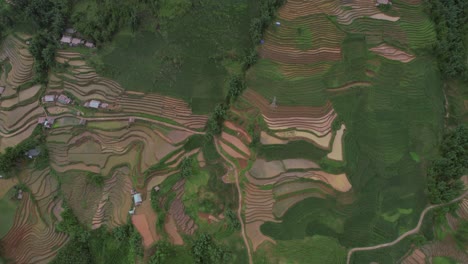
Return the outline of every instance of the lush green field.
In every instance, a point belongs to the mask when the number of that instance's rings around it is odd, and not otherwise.
[[[13,224],[16,210],[17,207],[15,203],[9,199],[8,195],[4,195],[6,196],[1,199],[0,200],[0,231],[0,238],[6,235]]]
[[[221,1],[203,1],[203,5],[195,5],[174,15],[175,17],[159,25],[159,29],[145,24],[141,25],[141,30],[133,33],[129,30],[125,30],[117,34],[111,43],[104,48],[99,50],[97,58],[90,58],[97,63],[101,72],[122,84],[125,89],[149,92],[156,92],[176,97],[182,98],[190,103],[195,112],[207,112],[212,110],[214,104],[222,100],[225,95],[226,84],[230,72],[238,72],[240,68],[240,60],[243,56],[246,49],[250,47],[249,30],[250,19],[256,14],[256,2],[246,0],[238,1],[233,0]]]
[[[395,0],[395,5],[400,8],[391,11],[402,18],[397,22],[393,22],[364,18],[357,19],[349,25],[334,24],[346,34],[339,43],[342,54],[341,60],[333,62],[319,60],[311,64],[288,65],[267,59],[262,59],[248,72],[247,85],[267,98],[277,97],[279,104],[309,106],[323,105],[327,99],[331,101],[335,110],[346,126],[346,136],[344,140],[345,171],[353,187],[354,203],[343,207],[334,201],[313,198],[307,199],[290,208],[282,218],[282,223],[265,223],[261,228],[262,232],[279,242],[274,251],[288,254],[280,249],[286,244],[300,245],[309,239],[321,235],[346,248],[374,245],[391,241],[407,230],[414,228],[421,212],[428,202],[426,196],[425,166],[436,154],[443,128],[444,102],[443,87],[437,64],[429,51],[435,40],[435,32],[432,24],[420,6],[409,6]],[[323,157],[314,148],[302,143],[294,145],[263,146],[258,151],[259,157],[274,159],[299,156],[316,158]],[[356,254],[353,258],[353,263],[395,263],[408,249],[411,241],[405,240],[398,247]],[[387,59],[368,50],[382,42],[418,56],[413,61],[406,63]],[[292,47],[295,41],[304,44],[308,37],[307,32],[300,36],[294,30],[290,33],[270,40]],[[313,74],[300,76],[292,76],[285,73],[284,68],[294,67],[299,75],[300,69],[329,64]],[[327,89],[338,88],[350,82],[369,82],[369,87],[353,87],[345,91],[330,93]],[[312,28],[311,44],[319,34],[312,32],[320,29]],[[322,35],[334,37],[336,33],[324,30]],[[308,263],[332,263],[334,259]],[[312,259],[322,253],[308,253]],[[267,34],[275,35],[276,28]],[[301,27],[294,20],[293,27]]]

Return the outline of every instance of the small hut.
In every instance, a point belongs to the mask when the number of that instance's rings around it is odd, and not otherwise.
[[[142,201],[142,197],[140,193],[137,193],[133,195],[134,202],[135,206],[137,206],[141,205]]]

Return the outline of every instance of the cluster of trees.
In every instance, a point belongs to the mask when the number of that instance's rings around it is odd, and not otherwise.
[[[468,169],[468,127],[465,125],[461,125],[446,134],[442,142],[440,150],[441,154],[441,157],[433,161],[428,170],[428,188],[430,201],[434,204],[449,202],[458,196],[462,191],[464,187],[462,182],[460,179]]]
[[[224,214],[226,219],[228,223],[228,226],[230,230],[236,231],[241,229],[241,225],[239,219],[238,219],[236,214],[230,209],[227,209]]]
[[[261,41],[263,34],[266,29],[271,23],[274,17],[276,10],[284,4],[285,0],[261,0],[260,3],[260,18],[255,18],[251,21],[250,30],[250,34],[252,42],[256,45]]]
[[[226,103],[230,103],[236,101],[238,97],[242,94],[246,87],[245,80],[244,76],[239,75],[235,75],[230,78],[228,94],[226,98]]]
[[[201,234],[195,241],[193,245],[191,250],[193,258],[195,263],[200,264],[209,264],[226,263],[232,258],[231,254],[215,243],[210,235],[206,234]]]
[[[59,1],[49,0],[14,0],[12,4],[16,18],[30,23],[32,27],[36,29],[36,33],[31,42],[30,47],[30,51],[35,60],[34,68],[36,73],[36,81],[41,82],[45,82],[47,79],[47,74],[50,67],[54,66],[56,50],[58,46],[58,41],[66,24],[66,20],[71,8],[71,2],[68,0]]]
[[[185,157],[182,161],[180,166],[181,170],[181,174],[183,178],[187,178],[191,176],[192,176],[193,172],[193,165],[192,167],[193,162],[191,158],[189,158]]]
[[[461,77],[468,78],[466,58],[467,58],[466,46],[464,42],[468,23],[468,1],[462,0],[427,0],[428,5],[432,19],[435,23],[437,34],[437,43],[435,47],[435,51],[438,59],[440,69],[443,75],[447,78],[457,78]]]
[[[81,263],[85,264],[96,263],[100,263],[97,258],[105,261],[110,261],[115,257],[102,249],[108,247],[108,250],[117,250],[114,253],[126,259],[118,259],[122,263],[135,263],[136,257],[142,257],[144,252],[142,244],[142,239],[140,235],[130,223],[116,228],[109,232],[105,226],[92,231],[87,230],[79,221],[70,208],[65,205],[64,210],[61,214],[63,220],[56,225],[58,231],[66,233],[70,236],[70,241],[63,247],[59,251],[55,259],[51,262],[52,264],[67,263]]]
[[[0,153],[0,172],[4,177],[9,177],[15,168],[21,164],[21,162],[27,159],[26,152],[31,149],[38,147],[41,151],[39,156],[36,158],[35,162],[42,167],[42,165],[48,165],[49,161],[49,157],[45,141],[46,138],[44,134],[41,126],[37,126],[30,137],[23,141],[13,147],[7,147],[4,152],[5,153]]]

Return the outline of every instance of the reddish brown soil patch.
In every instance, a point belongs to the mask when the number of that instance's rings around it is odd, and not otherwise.
[[[282,161],[286,170],[297,169],[317,169],[321,167],[314,162],[309,160],[303,159],[287,159]]]
[[[150,247],[154,242],[155,241],[151,234],[149,226],[146,218],[144,214],[140,214],[138,215],[133,215],[132,218],[132,222],[133,224],[141,235],[143,239],[143,243],[145,247],[146,248]]]
[[[252,140],[249,134],[246,132],[240,127],[239,127],[233,123],[229,121],[226,121],[224,124],[226,127],[237,132],[239,136],[242,136],[242,139],[246,141],[247,143],[251,143]]]
[[[164,228],[166,232],[169,236],[171,242],[175,245],[182,245],[185,243],[184,242],[181,236],[178,232],[175,221],[171,214],[169,214],[166,216]]]
[[[370,49],[372,51],[388,59],[400,61],[406,63],[410,62],[416,57],[403,51],[397,49],[389,45],[385,44],[382,44],[378,46]]]
[[[176,193],[176,197],[171,204],[169,209],[169,213],[171,214],[175,221],[179,229],[186,234],[191,235],[195,232],[198,227],[195,223],[195,221],[188,216],[185,212],[185,207],[181,199],[183,198],[184,190],[185,180],[181,180],[175,184],[172,189]]]
[[[342,138],[344,134],[346,128],[344,124],[342,124],[340,129],[337,131],[333,141],[332,150],[327,156],[330,159],[339,161],[343,161],[343,149],[342,142],[343,144]]]
[[[227,144],[220,140],[219,139],[219,143],[222,149],[230,156],[237,159],[242,159],[246,158],[246,157],[235,150]]]
[[[411,254],[411,255],[408,256],[400,263],[405,264],[424,264],[426,263],[425,259],[426,257],[424,253],[419,249],[415,249]]]
[[[241,154],[245,154],[247,157],[250,156],[250,151],[248,147],[240,140],[236,137],[227,133],[223,132],[222,133],[221,137],[228,142],[237,148],[243,153]]]
[[[255,221],[257,222],[247,223],[246,226],[246,231],[247,235],[251,242],[253,247],[253,251],[257,251],[256,250],[260,244],[261,245],[263,242],[268,241],[273,242],[271,243],[276,244],[276,241],[275,241],[271,238],[262,234],[260,230],[260,226],[265,222],[261,221]]]
[[[257,159],[250,170],[250,174],[254,177],[259,179],[272,178],[277,176],[285,171],[283,164],[281,161],[270,161],[268,162],[262,159]]]

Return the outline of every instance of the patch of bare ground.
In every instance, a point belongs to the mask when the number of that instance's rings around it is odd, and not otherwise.
[[[405,63],[411,62],[415,57],[416,56],[407,53],[398,49],[387,44],[382,44],[378,46],[370,49],[372,51],[379,55],[391,60],[394,60],[399,61]]]
[[[172,189],[176,193],[176,197],[171,204],[169,210],[169,214],[171,214],[175,221],[179,230],[188,235],[193,235],[198,228],[194,220],[189,217],[185,212],[185,207],[181,199],[183,198],[184,190],[185,180],[181,180],[175,184]]]
[[[221,140],[217,140],[219,143],[222,149],[230,156],[237,159],[245,159],[246,157],[235,150],[227,144],[225,143]]]
[[[249,157],[251,153],[250,152],[249,148],[239,139],[236,137],[225,132],[222,132],[221,137],[222,139],[231,144],[241,151],[241,155],[242,154],[245,156]]]
[[[323,136],[316,136],[315,134],[305,131],[291,130],[286,131],[276,132],[275,135],[281,138],[286,138],[290,141],[297,140],[305,140],[312,143],[318,147],[322,148],[323,149],[329,149],[330,142],[332,137],[332,133],[330,132]]]
[[[343,136],[346,128],[344,124],[343,123],[338,131],[337,129],[334,139],[331,152],[326,155],[330,159],[338,161],[343,161]]]
[[[206,161],[205,159],[202,151],[200,151],[197,156],[197,160],[198,162],[200,167],[202,168],[206,166]]]
[[[320,168],[319,165],[312,161],[304,159],[284,159],[286,160],[282,160],[284,166],[286,170],[297,169],[318,169]]]
[[[172,130],[166,135],[170,142],[174,144],[178,144],[184,141],[193,134],[187,131],[177,130]]]
[[[261,221],[257,221],[255,222],[247,223],[246,226],[246,231],[249,238],[252,244],[253,249],[254,253],[256,250],[263,242],[268,241],[276,245],[276,241],[275,241],[271,238],[262,234],[260,230],[260,226],[265,222]]]
[[[261,144],[266,145],[282,144],[283,145],[288,143],[288,140],[279,139],[279,138],[272,136],[267,133],[261,130],[260,139]],[[282,132],[277,132],[280,133]]]
[[[260,179],[264,179],[276,177],[282,173],[286,171],[282,162],[277,160],[275,161],[269,161],[269,162],[263,159],[257,159],[252,166],[252,167],[249,172],[254,177]]]
[[[35,85],[25,89],[18,92],[16,97],[7,99],[2,99],[0,103],[0,107],[5,108],[10,108],[17,104],[18,104],[27,100],[37,95],[41,87],[41,85]]]
[[[132,218],[132,222],[133,224],[141,235],[143,239],[143,244],[145,248],[149,248],[154,242],[154,240],[151,234],[149,226],[147,221],[145,215],[141,214],[137,215],[133,215]]]
[[[198,212],[198,215],[200,219],[204,219],[205,220],[210,224],[213,222],[219,222],[220,220],[216,217],[210,214],[205,213],[201,212]]]
[[[401,264],[424,264],[426,263],[425,258],[426,260],[426,255],[419,249],[415,249],[412,253],[402,260]]]
[[[395,17],[391,16],[381,13],[377,14],[375,14],[370,16],[370,18],[381,20],[384,20],[394,22],[398,21],[401,18],[399,17]]]
[[[240,136],[245,142],[250,143],[251,143],[252,139],[251,137],[244,129],[230,121],[226,121],[224,124],[226,127],[237,132],[238,133],[237,136]]]
[[[175,221],[172,215],[170,214],[169,213],[166,217],[165,221],[164,228],[166,232],[169,236],[171,243],[175,245],[184,245],[184,242],[182,238],[177,229]]]

